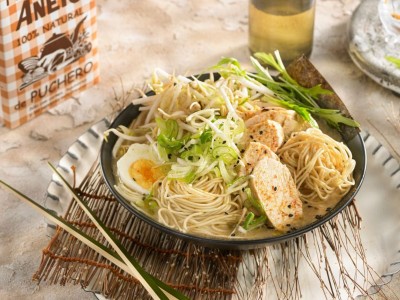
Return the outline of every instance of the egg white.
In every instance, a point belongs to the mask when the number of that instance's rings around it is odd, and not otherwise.
[[[130,175],[129,169],[132,164],[136,161],[142,159],[146,159],[154,162],[158,165],[160,163],[156,156],[153,152],[152,146],[145,144],[141,144],[135,143],[130,146],[128,150],[117,162],[117,169],[118,175],[122,182],[129,188],[142,194],[149,194],[150,190],[147,189],[138,184]]]

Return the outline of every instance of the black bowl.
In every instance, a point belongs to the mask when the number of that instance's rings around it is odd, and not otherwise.
[[[208,247],[226,249],[241,249],[241,250],[258,248],[264,246],[284,242],[299,236],[320,226],[342,211],[353,200],[361,185],[365,176],[366,164],[366,153],[364,143],[360,134],[357,134],[353,139],[347,142],[347,145],[350,149],[356,162],[356,166],[353,175],[355,180],[355,184],[345,196],[325,215],[321,218],[297,230],[285,233],[279,236],[257,239],[230,240],[226,239],[216,239],[188,234],[165,226],[159,223],[133,206],[123,197],[117,192],[114,186],[116,182],[113,172],[112,165],[112,150],[118,138],[114,135],[110,135],[107,142],[103,140],[100,156],[100,161],[104,179],[112,193],[121,204],[129,211],[142,220],[164,232],[185,240]],[[129,126],[133,119],[139,115],[139,106],[135,106],[131,104],[116,117],[109,128],[116,128],[120,125]]]

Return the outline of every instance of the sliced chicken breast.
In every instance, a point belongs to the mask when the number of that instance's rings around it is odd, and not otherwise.
[[[258,142],[267,145],[275,153],[279,147],[283,144],[284,140],[284,133],[281,125],[275,121],[267,120],[264,121],[248,127],[247,126],[244,138],[244,144],[247,145],[251,142]]]
[[[302,119],[296,112],[292,110],[283,109],[279,109],[273,108],[275,109],[268,109],[257,114],[245,121],[245,126],[250,127],[265,121],[268,120],[272,120],[278,123],[282,126],[286,140],[290,137],[291,133],[305,130],[310,127],[310,124]]]
[[[274,159],[279,161],[279,157],[267,146],[258,142],[250,142],[243,155],[242,160],[245,166],[241,166],[241,167],[239,171],[239,176],[250,175],[253,171],[254,167],[262,158],[267,157]]]
[[[261,112],[261,110],[248,110],[246,111],[237,111],[238,115],[244,120],[246,121],[247,120],[253,117]]]
[[[254,195],[258,198],[270,222],[277,230],[284,231],[290,230],[294,221],[302,216],[302,203],[299,197],[299,193],[288,168],[279,161],[269,157],[264,157],[255,165],[250,182],[250,185]]]

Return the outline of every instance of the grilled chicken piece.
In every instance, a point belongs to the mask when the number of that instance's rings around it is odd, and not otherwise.
[[[267,145],[275,153],[279,147],[283,144],[284,138],[284,133],[281,125],[275,121],[269,120],[264,121],[247,127],[244,139],[246,145],[251,142],[258,142]]]
[[[277,122],[282,126],[285,136],[285,140],[289,138],[292,132],[296,132],[305,130],[310,127],[309,123],[303,120],[295,111],[279,108],[271,108],[260,113],[248,119],[244,124],[248,127],[253,126],[267,120],[271,120]]]
[[[260,113],[262,111],[259,109],[257,110],[240,111],[237,111],[237,113],[240,117],[241,118],[246,121],[247,120],[255,116],[255,115]]]
[[[279,161],[279,157],[267,146],[258,142],[250,142],[249,145],[245,151],[243,155],[242,160],[244,162],[244,166],[241,166],[240,170],[239,171],[239,176],[242,176],[250,174],[253,172],[254,167],[262,158],[267,157]]]
[[[264,157],[255,165],[250,182],[250,186],[254,195],[258,198],[264,210],[266,215],[271,223],[277,230],[284,231],[289,230],[292,226],[293,222],[302,216],[302,203],[299,197],[299,193],[288,168],[279,161],[273,158],[268,157]]]

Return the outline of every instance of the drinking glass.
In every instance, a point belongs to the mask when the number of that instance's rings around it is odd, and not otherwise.
[[[251,53],[260,52],[271,53],[278,49],[282,59],[286,64],[303,54],[309,57],[312,51],[315,14],[315,0],[249,0],[249,46]]]

